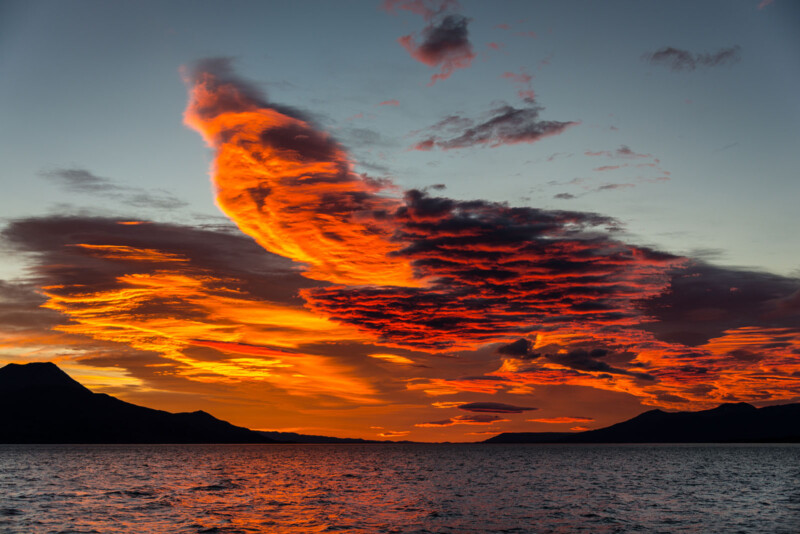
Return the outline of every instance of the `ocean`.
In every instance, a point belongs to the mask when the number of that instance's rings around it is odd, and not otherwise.
[[[282,533],[352,532],[357,533],[628,533],[800,533],[800,445],[586,445],[368,444],[360,445],[0,445],[0,533],[242,533],[259,532]]]

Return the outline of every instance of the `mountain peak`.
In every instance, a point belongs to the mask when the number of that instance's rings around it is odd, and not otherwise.
[[[176,414],[131,404],[106,394],[92,393],[52,363],[32,363],[28,364],[10,364],[0,368],[0,443],[267,443],[275,441],[256,432],[215,418],[205,412]]]
[[[65,388],[76,391],[91,392],[72,378],[52,362],[34,362],[25,364],[10,363],[0,369],[0,392],[5,393],[18,391],[29,388],[48,387],[54,387]]]

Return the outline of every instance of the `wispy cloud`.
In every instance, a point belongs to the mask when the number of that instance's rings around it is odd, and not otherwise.
[[[474,402],[472,403],[461,404],[456,407],[464,411],[490,413],[521,413],[528,411],[537,410],[537,408],[512,405],[494,402]]]
[[[115,200],[126,205],[139,208],[150,208],[164,210],[173,210],[188,206],[186,202],[162,190],[150,190],[120,185],[108,178],[98,176],[85,169],[75,168],[67,168],[40,172],[41,176],[56,183],[69,192],[91,195]]]
[[[441,420],[415,424],[416,427],[444,427],[458,425],[488,425],[500,422],[506,422],[510,420],[494,415],[463,415]]]
[[[694,70],[698,67],[712,67],[739,62],[741,59],[741,47],[737,45],[732,47],[721,49],[713,53],[694,53],[684,50],[672,47],[665,47],[653,52],[644,54],[641,58],[652,64],[667,67],[674,71],[688,70],[690,71]]]
[[[646,159],[654,157],[650,154],[638,153],[629,148],[627,145],[622,145],[615,150],[591,151],[585,151],[584,155],[592,157],[603,156],[612,158],[635,159]]]
[[[536,422],[550,424],[564,424],[585,423],[594,421],[594,419],[589,417],[581,417],[564,416],[560,417],[541,418],[533,419],[529,419],[525,421],[532,422]]]
[[[413,149],[425,151],[437,148],[445,150],[467,148],[477,146],[496,147],[521,143],[532,143],[563,132],[568,128],[580,123],[573,121],[557,121],[541,120],[540,113],[544,109],[531,101],[528,106],[519,108],[507,104],[494,109],[481,121],[455,115],[449,117],[430,127],[429,131],[440,131],[444,124],[447,128],[447,137],[437,134],[431,135],[414,145]]]

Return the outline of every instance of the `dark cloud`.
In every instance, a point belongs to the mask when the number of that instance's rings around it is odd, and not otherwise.
[[[498,413],[521,413],[528,411],[537,410],[537,408],[529,407],[525,407],[506,404],[493,402],[474,402],[460,405],[456,408],[463,410],[473,412]]]
[[[441,131],[456,132],[470,127],[474,124],[474,120],[456,115],[449,115],[431,126],[426,130],[431,131]]]
[[[18,334],[29,332],[37,332],[48,331],[54,326],[58,324],[61,318],[59,312],[41,307],[47,299],[38,292],[35,285],[22,282],[12,282],[0,280],[0,329],[7,334],[11,332]]]
[[[543,359],[577,371],[607,373],[613,375],[625,375],[647,381],[654,381],[656,376],[630,369],[630,367],[641,367],[641,365],[633,362],[636,357],[635,353],[624,351],[617,351],[606,348],[588,348],[581,346],[567,348],[556,345],[550,345],[534,350],[532,341],[525,338],[521,338],[514,342],[497,348],[497,353],[522,360],[530,360]],[[625,365],[628,369],[612,366],[612,363],[619,365]]]
[[[567,200],[576,198],[576,196],[572,194],[568,193],[560,193],[553,196],[555,197],[553,198],[558,199]]]
[[[185,82],[196,87],[202,87],[207,91],[213,94],[213,98],[203,100],[203,104],[194,108],[193,112],[202,118],[209,119],[227,112],[244,112],[266,107],[274,109],[288,116],[312,123],[309,114],[294,107],[269,102],[264,91],[252,83],[236,75],[233,68],[234,59],[226,57],[203,58],[183,70]]]
[[[727,330],[756,325],[762,327],[799,329],[800,321],[800,308],[795,301],[800,293],[800,279],[750,270],[719,267],[701,262],[694,262],[686,268],[672,272],[668,288],[663,294],[643,301],[643,312],[654,320],[645,324],[645,328],[654,333],[658,339],[693,346],[704,345],[709,339],[721,336]]]
[[[422,31],[420,44],[413,33],[397,39],[414,59],[426,65],[439,68],[439,72],[432,76],[429,85],[448,78],[455,70],[469,67],[476,56],[470,42],[468,29],[469,19],[457,13],[448,13],[448,11],[457,6],[457,2],[417,2],[413,1],[395,2],[389,1],[383,5],[391,12],[395,6],[424,16],[428,24]]]
[[[529,339],[521,338],[514,342],[501,346],[497,349],[497,353],[499,354],[511,356],[519,358],[524,358],[532,354],[533,343]]]
[[[275,126],[264,131],[261,135],[261,141],[265,144],[280,152],[290,152],[284,158],[305,161],[328,161],[334,158],[338,148],[326,134],[298,123],[294,123],[283,126]]]
[[[663,402],[672,403],[677,403],[681,404],[690,402],[689,400],[681,396],[666,392],[660,392],[656,393],[656,397],[659,401]]]
[[[619,182],[614,184],[607,184],[600,186],[595,189],[597,191],[605,191],[623,189],[635,187],[635,184],[625,183],[620,184]]]
[[[69,169],[58,169],[40,173],[43,177],[56,183],[69,192],[88,194],[105,198],[116,200],[123,204],[139,208],[150,208],[166,210],[173,210],[187,206],[187,203],[164,191],[148,191],[144,189],[118,185],[110,179],[98,176],[84,169],[71,168]]]
[[[430,150],[436,147],[446,150],[464,148],[481,145],[491,147],[523,143],[532,143],[549,136],[560,134],[569,127],[580,123],[572,121],[565,122],[540,120],[540,113],[543,108],[536,105],[520,108],[516,108],[510,105],[505,105],[491,111],[488,119],[476,124],[474,120],[452,115],[432,126],[430,130],[439,130],[446,120],[445,126],[463,124],[462,128],[450,128],[451,134],[447,137],[432,135],[414,146],[418,150]]]
[[[572,350],[568,352],[560,353],[543,353],[542,355],[545,359],[571,369],[588,372],[600,372],[604,373],[631,376],[638,379],[649,381],[653,381],[657,378],[650,374],[644,373],[613,367],[606,362],[600,359],[609,355],[609,350],[601,348],[596,348],[591,350],[581,349]]]
[[[694,70],[698,67],[713,67],[721,65],[739,62],[741,59],[741,49],[737,44],[736,46],[721,49],[714,53],[694,53],[672,47],[665,47],[651,53],[644,54],[642,58],[652,64],[656,65],[667,66],[673,71],[690,70]]]

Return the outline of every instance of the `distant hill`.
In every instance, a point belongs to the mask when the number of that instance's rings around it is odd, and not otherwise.
[[[722,404],[715,409],[693,412],[666,412],[657,409],[645,412],[629,420],[605,428],[575,433],[503,433],[488,439],[483,443],[701,443],[800,442],[800,404],[790,404],[758,408],[746,403]]]
[[[215,418],[206,412],[172,413],[134,405],[105,394],[93,393],[70,377],[54,364],[49,363],[9,364],[0,369],[0,443],[275,443],[273,439],[253,431]]]

